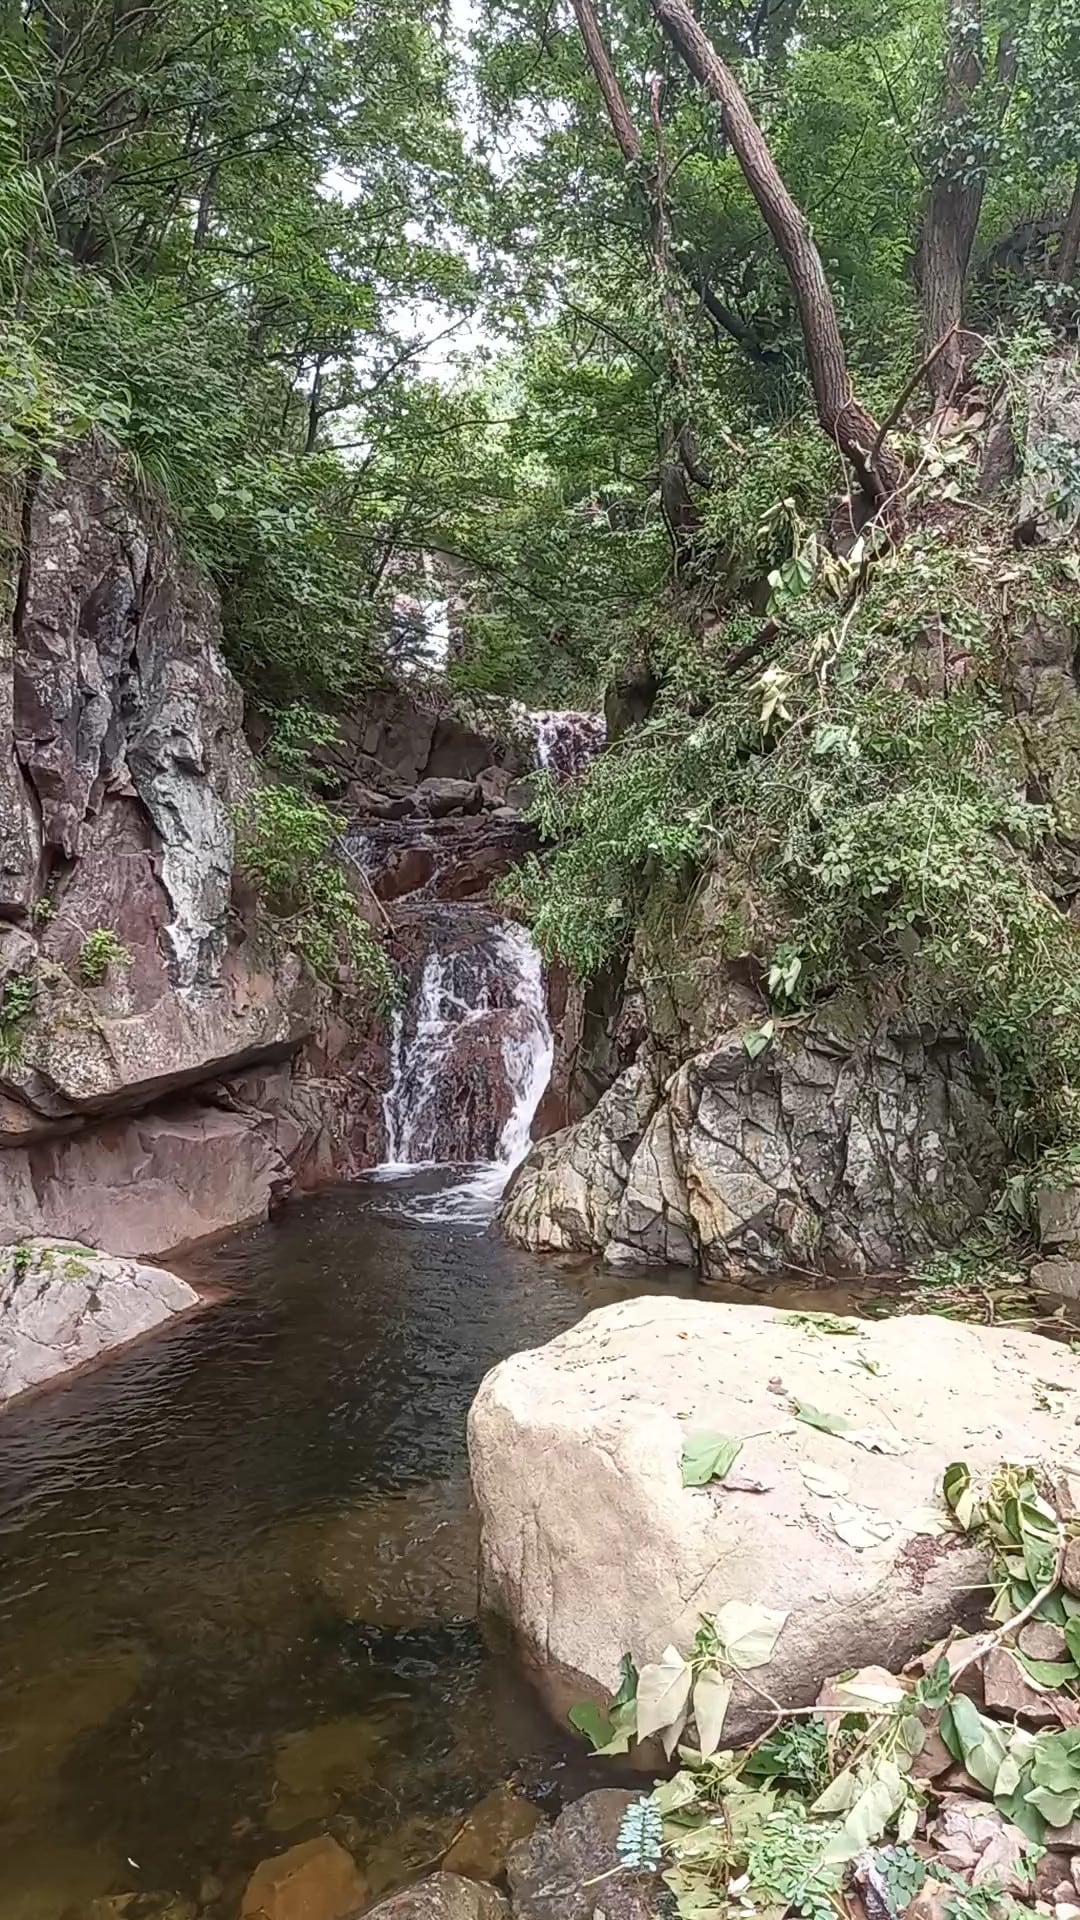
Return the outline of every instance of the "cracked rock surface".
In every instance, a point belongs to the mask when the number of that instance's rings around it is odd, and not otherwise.
[[[647,1262],[699,1268],[712,1276],[797,1266],[818,1271],[875,1272],[898,1269],[960,1236],[984,1211],[1006,1153],[961,1045],[905,1029],[852,996],[825,1006],[751,1061],[740,1025],[668,1073],[644,1050],[584,1119],[539,1143],[516,1177],[503,1205],[502,1224],[511,1241],[533,1249],[569,1248],[601,1250],[610,1264]]]

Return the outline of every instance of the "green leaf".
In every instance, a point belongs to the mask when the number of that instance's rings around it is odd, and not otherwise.
[[[767,1664],[771,1658],[777,1641],[788,1617],[787,1612],[773,1610],[757,1604],[733,1600],[726,1603],[714,1617],[713,1624],[725,1657],[730,1664],[740,1670],[748,1670]]]
[[[882,1836],[894,1814],[898,1811],[908,1793],[907,1785],[895,1762],[886,1760],[879,1765],[870,1781],[851,1807],[838,1831],[829,1842],[823,1855],[823,1865],[844,1864]]]
[[[719,1747],[733,1686],[733,1679],[710,1668],[704,1668],[697,1674],[693,1687],[693,1711],[698,1731],[699,1750],[704,1757],[710,1757]]]
[[[620,1685],[611,1702],[612,1710],[634,1701],[636,1697],[638,1682],[638,1672],[630,1653],[624,1653],[620,1663]]]
[[[1061,1827],[1069,1824],[1075,1815],[1080,1797],[1080,1784],[1076,1789],[1057,1792],[1045,1787],[1032,1787],[1025,1796],[1027,1804],[1037,1810],[1051,1827]]]
[[[631,1700],[620,1704],[613,1704],[610,1710],[612,1733],[610,1738],[602,1745],[595,1748],[597,1754],[605,1757],[620,1756],[629,1752],[636,1730],[636,1702]]]
[[[848,1811],[858,1797],[860,1790],[860,1781],[852,1769],[844,1769],[826,1786],[812,1804],[811,1811],[816,1814],[831,1815]]]
[[[854,1430],[858,1423],[818,1409],[807,1403],[794,1401],[795,1418],[821,1431],[838,1436]]]
[[[599,1751],[610,1742],[615,1732],[612,1720],[608,1713],[590,1702],[575,1703],[569,1710],[568,1717],[571,1725],[589,1740],[594,1751]]]
[[[1074,1660],[1056,1662],[1035,1659],[1018,1650],[1013,1650],[1016,1658],[1032,1680],[1039,1685],[1052,1689],[1060,1688],[1078,1677],[1078,1668]]]
[[[686,1438],[682,1453],[682,1482],[684,1487],[701,1487],[714,1480],[723,1481],[742,1449],[743,1440],[716,1433],[704,1432]]]
[[[655,1787],[651,1796],[653,1803],[665,1817],[697,1802],[699,1791],[699,1782],[692,1773],[686,1770],[680,1770],[670,1780],[664,1781]]]
[[[977,1504],[972,1490],[970,1470],[965,1462],[954,1462],[946,1469],[943,1479],[943,1492],[945,1500],[963,1531],[969,1531],[977,1515]]]
[[[998,1772],[1005,1757],[1007,1744],[1004,1730],[996,1723],[982,1717],[973,1703],[966,1695],[956,1694],[941,1713],[940,1725],[942,1735],[954,1756],[962,1760],[968,1772],[990,1793],[994,1792]]]
[[[636,1699],[636,1722],[638,1739],[643,1740],[656,1733],[664,1736],[666,1749],[670,1754],[686,1720],[693,1674],[692,1668],[675,1647],[668,1645],[660,1662],[646,1664],[640,1669]]]

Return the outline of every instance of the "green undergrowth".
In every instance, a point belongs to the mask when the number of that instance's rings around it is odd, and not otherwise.
[[[1006,526],[969,510],[972,448],[960,440],[955,502],[925,517],[899,549],[835,560],[788,510],[791,560],[770,575],[777,632],[741,670],[715,668],[716,634],[701,642],[710,663],[708,695],[689,716],[685,684],[666,685],[646,725],[615,743],[575,789],[540,786],[534,816],[550,849],[520,865],[503,892],[530,921],[544,950],[587,978],[627,948],[661,899],[691,894],[693,874],[724,872],[731,911],[713,909],[713,962],[749,952],[760,967],[776,1017],[794,1015],[841,988],[892,989],[927,1026],[960,1029],[975,1044],[1016,1144],[1046,1144],[1071,1132],[1072,1086],[1080,1080],[1080,933],[1051,898],[1048,876],[1071,791],[1071,760],[1060,755],[1054,779],[1039,779],[1039,767],[1076,729],[1079,717],[1067,708],[1024,731],[1010,715],[1008,646],[1032,615],[1074,618],[1076,585],[1069,558],[1014,550]],[[678,916],[669,915],[668,950],[680,950]],[[737,646],[750,622],[732,622]]]
[[[1080,1810],[1080,1604],[1073,1570],[1077,1527],[1074,1480],[1056,1480],[1040,1466],[1002,1464],[979,1486],[959,1461],[944,1473],[939,1505],[917,1512],[922,1536],[967,1536],[986,1552],[990,1570],[989,1626],[977,1635],[954,1631],[897,1675],[875,1665],[829,1679],[814,1709],[783,1710],[770,1689],[770,1665],[788,1630],[788,1614],[753,1601],[731,1601],[703,1620],[687,1653],[673,1645],[639,1669],[627,1653],[619,1689],[605,1709],[582,1704],[570,1716],[597,1753],[619,1758],[643,1741],[660,1742],[674,1771],[626,1809],[617,1844],[619,1870],[660,1876],[678,1920],[732,1920],[741,1915],[822,1920],[862,1909],[899,1920],[926,1886],[946,1920],[1009,1920],[1035,1902],[1035,1871],[1047,1847],[1068,1845],[1067,1827]],[[980,1707],[990,1660],[1038,1700],[1039,1732]],[[756,1706],[766,1730],[749,1746],[724,1747],[725,1723],[737,1689],[744,1708]],[[951,1766],[965,1769],[964,1799],[958,1801],[948,1776]],[[807,1490],[822,1493],[822,1475],[806,1469]],[[733,1486],[727,1455],[713,1476]]]
[[[260,904],[276,931],[300,952],[312,973],[326,984],[354,984],[380,1008],[387,1005],[396,991],[396,975],[381,940],[364,918],[338,847],[344,821],[291,787],[282,784],[256,790],[237,822],[237,866],[258,892]]]

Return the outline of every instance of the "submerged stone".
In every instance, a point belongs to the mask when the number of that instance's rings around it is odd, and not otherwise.
[[[249,1879],[240,1907],[241,1920],[344,1920],[363,1906],[368,1892],[349,1853],[328,1835],[324,1834],[261,1862]]]

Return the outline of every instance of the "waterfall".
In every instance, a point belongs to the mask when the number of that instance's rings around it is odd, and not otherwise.
[[[536,746],[536,764],[539,769],[552,771],[561,779],[577,778],[583,773],[590,762],[605,744],[606,728],[604,717],[596,713],[572,710],[532,711],[529,716],[535,732]]]
[[[481,908],[447,906],[430,913],[427,928],[429,942],[413,991],[394,1017],[391,1042],[391,1079],[384,1101],[386,1156],[383,1178],[424,1167],[466,1167],[472,1170],[462,1183],[423,1202],[422,1218],[486,1218],[529,1146],[531,1123],[550,1076],[553,1053],[541,957],[524,929]]]

